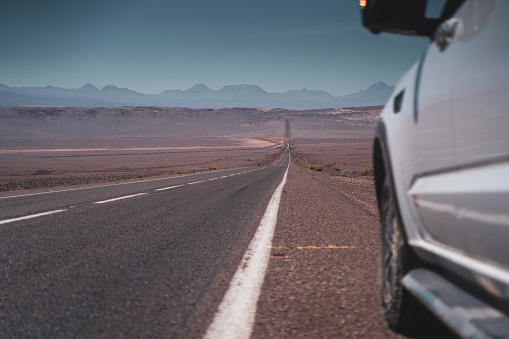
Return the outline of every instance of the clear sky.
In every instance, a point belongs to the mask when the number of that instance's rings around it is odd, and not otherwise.
[[[357,0],[138,0],[2,0],[0,7],[0,83],[13,87],[49,85],[77,89],[88,82],[99,88],[111,84],[145,93],[156,94],[168,89],[186,89],[200,82],[216,90],[226,85],[243,84],[255,84],[271,92],[282,92],[292,89],[322,89],[334,95],[351,94],[381,80],[392,86],[423,52],[429,40],[388,34],[373,35],[361,26]]]

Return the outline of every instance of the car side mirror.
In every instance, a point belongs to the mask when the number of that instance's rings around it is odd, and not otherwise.
[[[451,18],[446,21],[439,26],[434,35],[434,40],[436,45],[442,50],[443,50],[451,43],[458,28],[458,27],[462,28],[462,21],[456,18]]]
[[[435,31],[440,22],[439,18],[430,18],[426,17],[426,13],[428,0],[360,0],[362,15],[362,22],[364,26],[374,33],[387,32],[407,35],[422,36],[432,38]]]

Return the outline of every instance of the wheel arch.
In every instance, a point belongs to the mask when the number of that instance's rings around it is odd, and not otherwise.
[[[403,235],[406,242],[408,243],[407,231],[401,215],[399,199],[395,185],[394,174],[392,168],[393,164],[391,161],[390,149],[389,151],[386,129],[384,121],[380,120],[377,126],[373,147],[373,155],[374,177],[378,209],[381,211],[382,205],[382,198],[384,182],[385,178],[388,177],[398,212],[397,211],[397,216],[402,226]]]
[[[418,263],[418,267],[424,267],[427,265],[423,259],[417,254],[410,244],[407,227],[409,226],[404,221],[401,211],[400,198],[397,193],[396,187],[396,183],[392,166],[390,150],[388,144],[386,129],[383,119],[381,119],[377,126],[373,147],[373,160],[375,187],[379,214],[381,217],[382,205],[382,200],[384,181],[387,176],[393,193],[393,198],[396,204],[397,216],[405,242],[409,248],[409,252],[413,262]]]
[[[373,158],[374,178],[378,209],[381,211],[382,196],[384,181],[386,176],[389,176],[392,187],[394,182],[392,176],[392,172],[390,162],[390,157],[389,152],[386,146],[386,134],[385,125],[383,120],[379,120],[377,127],[375,137],[373,145]]]

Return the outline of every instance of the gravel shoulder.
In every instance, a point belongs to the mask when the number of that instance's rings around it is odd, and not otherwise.
[[[258,311],[252,338],[337,338],[352,337],[385,338],[403,338],[389,329],[383,319],[379,295],[378,255],[379,251],[378,228],[378,217],[372,177],[332,177],[323,172],[312,171],[291,162],[287,183],[282,198],[269,266],[258,305]]]

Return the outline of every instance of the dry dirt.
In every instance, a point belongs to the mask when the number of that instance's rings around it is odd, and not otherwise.
[[[379,296],[378,251],[378,220],[372,177],[332,177],[323,172],[312,171],[292,163],[282,198],[276,231],[273,243],[272,255],[258,307],[258,314],[253,338],[398,338],[396,334],[389,330],[383,319]]]
[[[361,167],[369,166],[369,143],[381,107],[307,110],[226,108],[222,109],[201,109],[145,107],[94,108],[72,107],[36,107],[0,106],[0,191],[15,190],[82,184],[211,170],[252,166],[267,166],[279,156],[285,132],[285,120],[289,119],[296,153],[301,161],[321,164],[331,173],[350,175]]]
[[[178,139],[167,138],[153,141],[153,145],[140,147],[138,140],[122,140],[136,147],[122,146],[120,147],[104,142],[107,147],[97,148],[50,148],[41,148],[41,143],[37,144],[38,149],[0,150],[0,159],[4,165],[0,165],[0,191],[48,187],[64,185],[85,184],[164,175],[173,175],[231,168],[268,165],[278,158],[281,151],[282,138],[261,139],[249,138],[196,138]],[[189,146],[180,146],[185,143]]]

